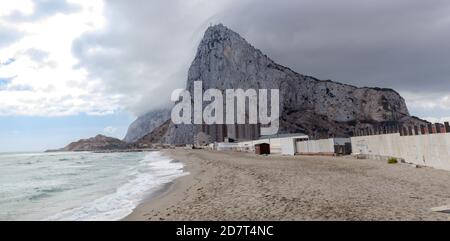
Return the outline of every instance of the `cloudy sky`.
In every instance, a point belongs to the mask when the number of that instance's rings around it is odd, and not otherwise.
[[[130,121],[150,109],[168,105],[171,89],[184,86],[188,68],[204,30],[211,24],[223,23],[240,34],[276,61],[301,73],[360,86],[374,86],[394,88],[404,96],[412,114],[435,121],[449,119],[450,113],[450,11],[450,2],[446,0],[300,0],[296,1],[280,0],[275,1],[249,0],[104,0],[17,0],[0,2],[0,151],[39,150],[59,147],[74,139],[92,136],[100,133],[122,138]]]

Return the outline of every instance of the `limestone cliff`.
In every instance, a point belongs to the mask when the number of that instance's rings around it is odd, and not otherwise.
[[[158,110],[153,110],[137,118],[129,127],[126,135],[124,139],[125,142],[131,143],[136,141],[148,134],[161,125],[170,118],[170,109],[160,109]]]
[[[321,80],[297,73],[290,69],[276,63],[250,44],[238,34],[222,25],[208,27],[198,48],[197,53],[189,70],[186,87],[192,94],[194,81],[203,80],[203,89],[214,88],[222,90],[229,89],[280,89],[280,133],[305,133],[313,137],[346,136],[352,135],[354,128],[360,128],[387,124],[422,123],[423,121],[417,118],[410,117],[405,101],[396,91],[388,89],[364,87],[360,88],[327,80]],[[195,131],[192,126],[171,124],[163,137],[159,139],[172,144],[192,143]]]

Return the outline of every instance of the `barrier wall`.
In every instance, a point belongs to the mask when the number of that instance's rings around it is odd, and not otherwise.
[[[300,141],[296,142],[296,149],[297,153],[305,154],[310,153],[327,153],[331,154],[334,153],[334,143],[333,139],[320,139],[322,140],[318,140]]]
[[[354,154],[362,154],[371,156],[390,157],[400,158],[409,163],[437,168],[437,169],[450,170],[450,133],[444,133],[423,135],[401,136],[397,133],[391,134],[351,137],[352,149]]]
[[[220,151],[237,150],[235,149],[239,146],[238,145],[237,143],[217,143],[212,145],[212,149],[215,149]],[[210,146],[211,148],[211,145]]]
[[[300,154],[336,154],[335,146],[337,145],[342,146],[346,145],[346,143],[350,143],[350,138],[331,138],[327,139],[315,140],[302,141],[298,141],[295,143],[296,147],[296,152]]]

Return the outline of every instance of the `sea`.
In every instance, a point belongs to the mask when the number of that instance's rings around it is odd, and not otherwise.
[[[127,216],[141,203],[159,191],[177,178],[187,174],[183,169],[182,163],[165,156],[159,152],[96,153],[89,152],[64,152],[59,153],[18,153],[0,154],[0,220],[65,220],[72,221],[119,220]]]

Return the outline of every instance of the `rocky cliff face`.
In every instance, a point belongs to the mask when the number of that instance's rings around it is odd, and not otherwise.
[[[170,109],[161,109],[159,110],[155,110],[151,111],[144,115],[137,118],[129,127],[126,135],[124,139],[125,142],[131,143],[136,141],[148,134],[161,125],[170,118]]]
[[[114,150],[122,150],[130,148],[129,144],[126,143],[118,139],[100,135],[95,136],[95,137],[87,139],[82,139],[78,141],[74,142],[71,143],[62,149],[57,151],[93,151]]]
[[[150,146],[153,144],[161,143],[165,143],[165,141],[161,139],[166,135],[166,134],[170,125],[171,121],[169,118],[168,120],[158,127],[154,129],[149,133],[144,136],[134,143],[135,145],[139,147],[146,146]]]
[[[214,88],[222,90],[229,89],[280,89],[280,133],[305,133],[313,137],[346,136],[352,135],[354,128],[363,128],[377,125],[409,123],[424,123],[419,119],[410,117],[404,100],[395,90],[376,88],[360,88],[327,80],[319,80],[312,77],[299,74],[286,67],[277,64],[259,50],[250,45],[247,41],[236,33],[222,25],[218,25],[208,28],[200,44],[195,58],[189,70],[186,88],[193,93],[193,82],[199,80],[203,80],[203,89]],[[166,142],[175,144],[192,143],[195,132],[194,127],[187,125],[171,125],[162,139]]]

